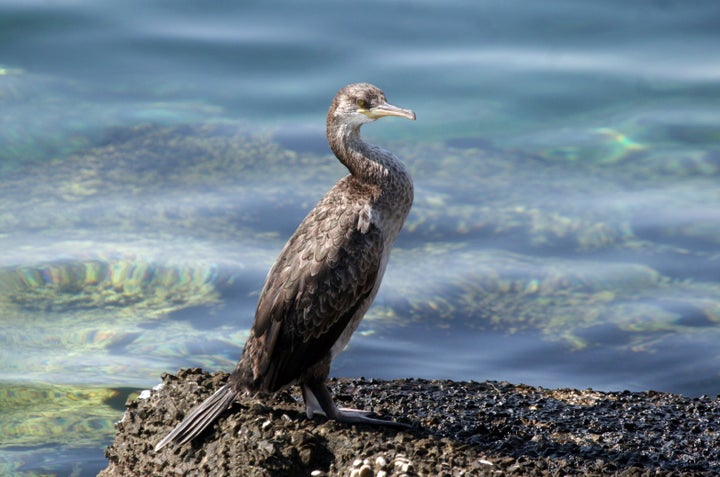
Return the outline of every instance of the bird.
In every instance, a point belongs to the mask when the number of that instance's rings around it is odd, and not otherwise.
[[[352,83],[339,90],[330,105],[326,121],[327,142],[336,157],[350,172],[338,181],[307,215],[287,242],[268,274],[257,304],[254,322],[240,358],[227,383],[194,409],[154,448],[157,452],[170,443],[180,445],[192,440],[211,424],[243,393],[262,394],[274,393],[297,383],[301,388],[307,417],[312,420],[317,414],[339,422],[404,427],[409,424],[371,417],[372,412],[337,407],[327,386],[331,362],[343,350],[376,296],[388,262],[390,251],[410,211],[414,196],[413,181],[406,167],[393,153],[361,140],[360,126],[390,115],[415,121],[415,112],[389,104],[382,90],[370,83]]]

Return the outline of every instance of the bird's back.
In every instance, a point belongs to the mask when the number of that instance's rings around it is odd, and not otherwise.
[[[354,329],[374,297],[377,291],[386,259],[385,238],[382,231],[371,219],[370,212],[379,192],[376,187],[364,185],[348,176],[337,183],[306,217],[289,240],[269,273],[258,303],[254,324],[238,367],[238,385],[253,391],[274,391],[301,378],[302,373],[327,355],[349,326]]]

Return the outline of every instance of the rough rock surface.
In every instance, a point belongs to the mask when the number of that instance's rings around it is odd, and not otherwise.
[[[339,406],[375,410],[379,415],[413,424],[413,428],[403,431],[359,425],[346,425],[322,419],[307,420],[300,397],[291,394],[295,389],[262,399],[243,397],[196,441],[182,446],[168,446],[156,454],[152,448],[195,405],[228,379],[225,373],[208,374],[192,368],[163,378],[163,385],[146,397],[129,402],[114,443],[105,451],[110,463],[100,476],[211,475],[275,476],[330,475],[361,477],[381,476],[550,475],[715,475],[720,473],[720,399],[707,397],[691,398],[656,392],[637,393],[563,389],[552,390],[499,382],[461,382],[409,379],[389,381],[363,380],[334,380],[329,384]]]

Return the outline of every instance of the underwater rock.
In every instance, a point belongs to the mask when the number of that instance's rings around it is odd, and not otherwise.
[[[224,349],[232,350],[245,339],[245,327],[226,327],[210,322],[222,308],[222,294],[238,292],[238,282],[244,283],[241,269],[227,264],[194,260],[189,252],[182,263],[156,257],[122,254],[118,252],[105,254],[99,253],[91,257],[45,261],[30,265],[0,267],[0,358],[7,393],[5,406],[24,389],[24,383],[28,381],[61,384],[96,385],[101,388],[110,381],[116,386],[123,384],[132,387],[152,379],[163,367],[161,361],[173,356],[195,356],[199,361],[194,365],[223,366],[223,360],[210,357]],[[41,426],[42,417],[37,415],[36,428]],[[206,329],[194,326],[193,319]]]
[[[163,315],[177,309],[201,303],[205,304],[217,301],[218,289],[232,279],[229,274],[223,275],[215,264],[199,265],[164,265],[139,259],[117,258],[108,260],[95,259],[81,260],[61,260],[30,266],[0,268],[0,285],[3,292],[0,296],[0,302],[8,301],[27,310],[51,310],[56,312],[71,309],[98,309],[104,307],[124,307],[134,304],[133,312],[137,312],[139,304],[152,315],[155,311]]]
[[[618,338],[613,345],[618,349],[629,347],[646,350],[659,349],[661,341],[658,333],[683,334],[690,332],[687,314],[678,310],[695,308],[704,318],[690,318],[698,330],[716,333],[716,304],[720,297],[720,284],[686,281],[682,283],[672,282],[652,268],[638,263],[572,259],[531,257],[499,250],[476,250],[455,244],[436,244],[423,247],[396,250],[393,257],[395,266],[388,271],[381,299],[369,312],[364,323],[365,330],[382,332],[383,327],[420,325],[434,328],[468,329],[470,333],[486,330],[513,333],[538,329],[547,340],[563,342],[572,349],[583,349],[597,344],[591,331],[601,326]],[[669,310],[665,304],[669,299],[678,305]]]
[[[180,235],[211,238],[263,236],[256,223],[258,216],[277,216],[277,209],[296,209],[301,217],[304,209],[298,204],[314,194],[314,188],[306,186],[326,177],[328,185],[337,179],[337,165],[330,161],[318,161],[316,156],[283,149],[266,136],[243,133],[232,127],[218,125],[170,127],[143,125],[138,127],[110,129],[96,143],[57,160],[27,164],[3,175],[3,187],[0,193],[0,228],[52,237],[87,239],[114,232],[142,235]],[[259,196],[267,197],[261,207],[243,206],[257,202]]]
[[[299,397],[286,391],[261,400],[243,396],[212,426],[194,442],[156,452],[152,448],[189,410],[227,380],[227,373],[208,374],[192,368],[163,378],[163,385],[128,404],[114,443],[106,450],[109,466],[98,475],[103,477],[161,475],[223,475],[268,476],[295,475],[331,476],[502,475],[535,476],[560,475],[708,475],[720,471],[720,399],[705,397],[692,399],[652,391],[641,393],[539,388],[502,382],[461,382],[409,379],[391,381],[334,379],[329,386],[341,406],[369,409],[414,425],[405,431],[306,418]]]

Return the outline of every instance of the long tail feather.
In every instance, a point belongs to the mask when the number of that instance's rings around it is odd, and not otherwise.
[[[179,424],[164,438],[156,445],[155,451],[158,451],[171,442],[175,442],[180,445],[190,441],[197,436],[207,427],[215,421],[221,413],[225,411],[232,403],[238,394],[230,384],[226,384],[198,406]]]

